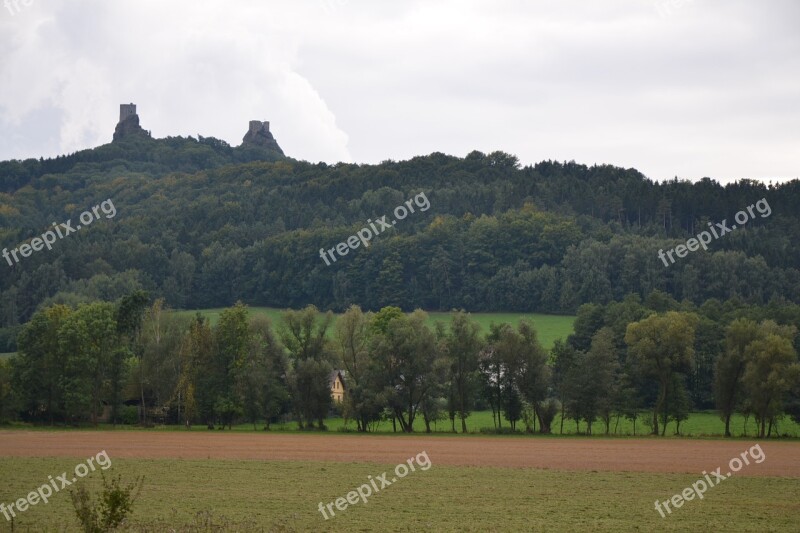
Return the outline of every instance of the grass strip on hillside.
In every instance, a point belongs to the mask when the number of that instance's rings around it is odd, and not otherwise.
[[[483,334],[488,333],[490,324],[510,323],[515,328],[521,319],[527,319],[532,321],[543,346],[548,349],[552,348],[554,341],[560,338],[566,340],[567,336],[573,332],[574,316],[549,315],[534,313],[470,313],[472,319],[478,323]],[[275,327],[280,323],[283,310],[266,307],[247,307],[251,316],[265,316],[269,318]],[[208,319],[212,325],[217,322],[221,313],[224,309],[220,308],[212,309],[190,310],[175,311],[178,315],[190,318],[194,317],[198,312]],[[429,312],[428,326],[433,327],[438,320],[446,325],[450,323],[450,313],[444,312]],[[336,318],[341,315],[336,314],[328,335],[332,334]]]

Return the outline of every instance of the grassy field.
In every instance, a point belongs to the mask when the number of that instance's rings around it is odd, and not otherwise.
[[[544,347],[550,348],[556,339],[565,338],[573,331],[574,316],[547,315],[530,313],[472,313],[472,318],[479,323],[484,333],[488,331],[491,323],[508,323],[516,326],[522,318],[530,319],[534,324]],[[249,307],[251,315],[257,315],[268,316],[274,325],[279,324],[283,310],[264,307]],[[199,312],[215,324],[223,308],[213,308],[215,309],[189,310],[176,311],[180,316],[193,317]],[[430,312],[428,324],[432,326],[438,321],[448,324],[450,320],[450,314],[442,312]]]
[[[681,423],[681,435],[687,437],[723,436],[724,432],[724,424],[714,412],[699,412],[691,414],[689,419]],[[479,411],[471,414],[467,421],[469,433],[478,433],[480,428],[493,428],[491,411]],[[752,416],[745,425],[745,418],[736,414],[732,419],[731,429],[734,436],[752,436],[756,434],[757,428]],[[777,431],[773,428],[773,435],[800,437],[800,426],[787,417],[778,424]],[[355,431],[356,427],[354,421],[348,421],[347,426],[342,418],[331,418],[326,421],[328,431],[333,432],[346,430]],[[611,434],[625,436],[633,435],[633,425],[631,421],[622,418],[615,428],[616,420],[612,420]],[[434,432],[451,434],[451,425],[449,420],[439,421],[431,426]],[[575,422],[567,419],[564,424],[564,435],[577,435]],[[391,421],[385,421],[378,424],[376,433],[392,433]],[[293,431],[297,429],[297,423],[272,425],[273,430]],[[605,436],[605,427],[602,422],[598,422],[593,425],[593,436]],[[641,419],[637,421],[636,435],[647,435],[650,429],[644,425]],[[426,430],[421,418],[414,423],[415,432],[422,433]],[[553,434],[560,434],[560,415],[558,415],[552,426]],[[234,427],[235,430],[250,431],[254,430],[252,424],[242,424]],[[675,425],[672,421],[667,428],[666,436],[675,436]],[[516,428],[520,431],[524,431],[524,425],[521,420]],[[580,432],[585,434],[586,428],[585,423],[581,423]],[[504,429],[511,426],[504,418],[502,422]],[[460,433],[460,420],[456,419],[456,428]],[[197,426],[198,430],[205,427]]]
[[[16,355],[16,352],[11,352],[13,353],[0,353],[0,359],[6,358],[10,358]]]
[[[681,437],[722,437],[724,430],[724,424],[714,412],[697,412],[691,414],[689,419],[681,424]],[[98,431],[113,429],[119,431],[186,431],[182,426],[160,426],[146,430],[137,426],[128,426],[120,425],[115,428],[108,424],[101,424],[97,428],[85,427],[78,429],[66,426],[38,426],[16,423],[3,428],[47,431],[58,430],[71,431],[75,430]],[[493,428],[491,411],[479,411],[471,414],[467,421],[469,434],[480,434],[481,428]],[[731,429],[734,437],[752,437],[758,432],[752,416],[745,424],[745,418],[737,414],[732,419]],[[800,438],[800,425],[785,417],[773,430],[773,436]],[[327,433],[332,434],[355,432],[355,424],[352,420],[346,423],[342,418],[334,417],[326,420]],[[613,419],[610,436],[633,436],[633,423],[625,419],[620,419],[619,426]],[[432,429],[435,435],[452,435],[449,419],[432,424]],[[298,432],[297,422],[271,424],[271,432]],[[253,425],[248,423],[233,425],[233,432],[263,432],[263,423],[259,423],[254,431]],[[563,436],[577,436],[574,420],[565,420]],[[393,434],[390,420],[378,424],[375,433],[386,434]],[[606,437],[603,423],[594,423],[592,438]],[[644,425],[641,418],[636,424],[636,436],[649,435],[649,428]],[[426,428],[421,418],[414,423],[415,434],[423,434]],[[552,424],[553,436],[560,436],[560,414]],[[675,425],[672,421],[667,428],[666,437],[675,437]],[[201,433],[207,431],[205,425],[194,425],[192,429]],[[524,423],[520,421],[517,428],[521,437],[524,436]],[[581,435],[585,434],[586,428],[585,423],[581,423],[580,428]],[[456,428],[460,433],[460,421],[456,419]],[[511,427],[504,418],[503,428]]]
[[[150,531],[167,531],[167,526],[193,522],[198,512],[211,511],[220,524],[224,518],[253,527],[227,525],[224,531],[386,531],[740,531],[796,531],[800,513],[797,479],[736,477],[708,490],[703,500],[688,501],[664,519],[654,510],[654,500],[665,500],[697,480],[698,475],[595,472],[566,472],[553,470],[439,466],[434,463],[427,471],[418,470],[370,497],[366,503],[359,501],[325,522],[317,504],[331,502],[385,472],[391,472],[395,465],[354,463],[233,461],[217,460],[113,460],[107,474],[122,474],[124,481],[145,475],[144,489],[134,508],[133,521],[150,525]],[[46,482],[48,476],[71,470],[85,457],[53,459],[0,459],[0,501],[10,503]],[[60,491],[45,505],[40,503],[18,516],[17,531],[77,531],[77,524],[68,495]],[[94,490],[100,485],[99,470],[81,481]],[[10,531],[9,523],[0,517],[0,531]]]
[[[690,419],[681,423],[680,435],[690,437],[722,436],[724,432],[724,424],[714,412],[691,413]],[[469,432],[476,432],[483,428],[493,427],[491,410],[473,413],[467,420]],[[748,435],[752,436],[756,434],[756,425],[752,416],[745,425],[744,417],[736,414],[732,420],[731,429],[734,436]],[[777,432],[773,428],[773,434],[787,435],[791,437],[800,437],[800,426],[787,417],[778,424]],[[625,419],[620,419],[615,433],[615,418],[611,425],[611,435],[633,435],[633,423]],[[326,423],[331,431],[338,431],[345,427],[355,431],[355,423],[349,421],[346,427],[342,418],[331,418]],[[451,432],[450,419],[432,424],[432,430],[439,432]],[[564,424],[564,434],[576,435],[576,428],[574,420],[566,420]],[[604,436],[606,426],[601,422],[596,422],[592,427],[594,436]],[[636,423],[636,435],[649,434],[649,428],[644,425],[641,418]],[[387,421],[379,424],[377,432],[392,433],[391,421]],[[552,425],[553,433],[560,433],[560,415],[558,415]],[[675,436],[675,422],[668,423],[666,436]],[[424,422],[420,419],[414,425],[416,432],[425,432]],[[523,432],[525,427],[522,421],[518,421],[517,429]],[[284,425],[285,429],[295,429],[295,423]],[[585,423],[581,423],[580,432],[585,434],[586,428]],[[509,423],[503,418],[503,428],[510,427]],[[456,419],[456,428],[460,433],[460,420]],[[239,426],[252,430],[252,425]]]

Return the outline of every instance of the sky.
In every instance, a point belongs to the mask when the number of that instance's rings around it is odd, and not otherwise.
[[[800,177],[800,2],[796,0],[391,0],[134,0],[0,0],[0,160],[64,154],[110,142],[122,103],[136,103],[142,126],[156,137],[211,135],[238,146],[251,120],[266,120],[286,155],[310,161],[374,163],[442,152],[462,157],[474,150],[512,152],[524,165],[549,160],[634,167],[653,180],[713,178],[724,183],[744,178],[775,182]]]

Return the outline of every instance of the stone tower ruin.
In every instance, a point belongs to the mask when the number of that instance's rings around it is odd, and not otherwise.
[[[255,135],[259,133],[259,131],[263,131],[269,134],[270,123],[267,121],[262,122],[257,120],[251,120],[249,123],[249,131],[251,135]]]
[[[270,123],[267,121],[251,120],[249,123],[249,129],[243,140],[242,145],[255,146],[269,149],[284,155],[276,140],[270,131]]]
[[[126,137],[133,135],[144,135],[150,138],[150,133],[142,128],[140,126],[135,104],[120,104],[120,118],[114,132],[113,141],[118,141]]]
[[[128,104],[120,104],[120,114],[119,123],[123,122],[129,117],[136,115],[136,105],[132,103]]]

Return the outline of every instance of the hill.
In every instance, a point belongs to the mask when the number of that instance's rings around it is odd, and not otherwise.
[[[710,299],[780,304],[800,301],[800,259],[792,252],[800,243],[800,196],[798,180],[776,186],[747,181],[722,186],[715,181],[654,183],[633,169],[546,161],[522,168],[512,154],[472,152],[462,159],[437,153],[404,161],[371,165],[308,163],[253,144],[234,148],[213,138],[152,138],[136,134],[104,146],[51,160],[0,163],[0,242],[11,251],[32,243],[63,220],[77,225],[81,212],[106,201],[116,209],[114,219],[104,218],[43,250],[3,266],[0,289],[0,351],[15,351],[15,332],[41,305],[115,299],[140,287],[176,308],[219,308],[241,300],[256,307],[299,308],[310,303],[339,311],[354,303],[372,311],[388,305],[414,309],[574,314],[581,304],[620,301],[631,292],[643,299],[655,289],[698,305]],[[747,224],[667,266],[658,258],[717,221],[732,220],[737,212],[764,200]]]

